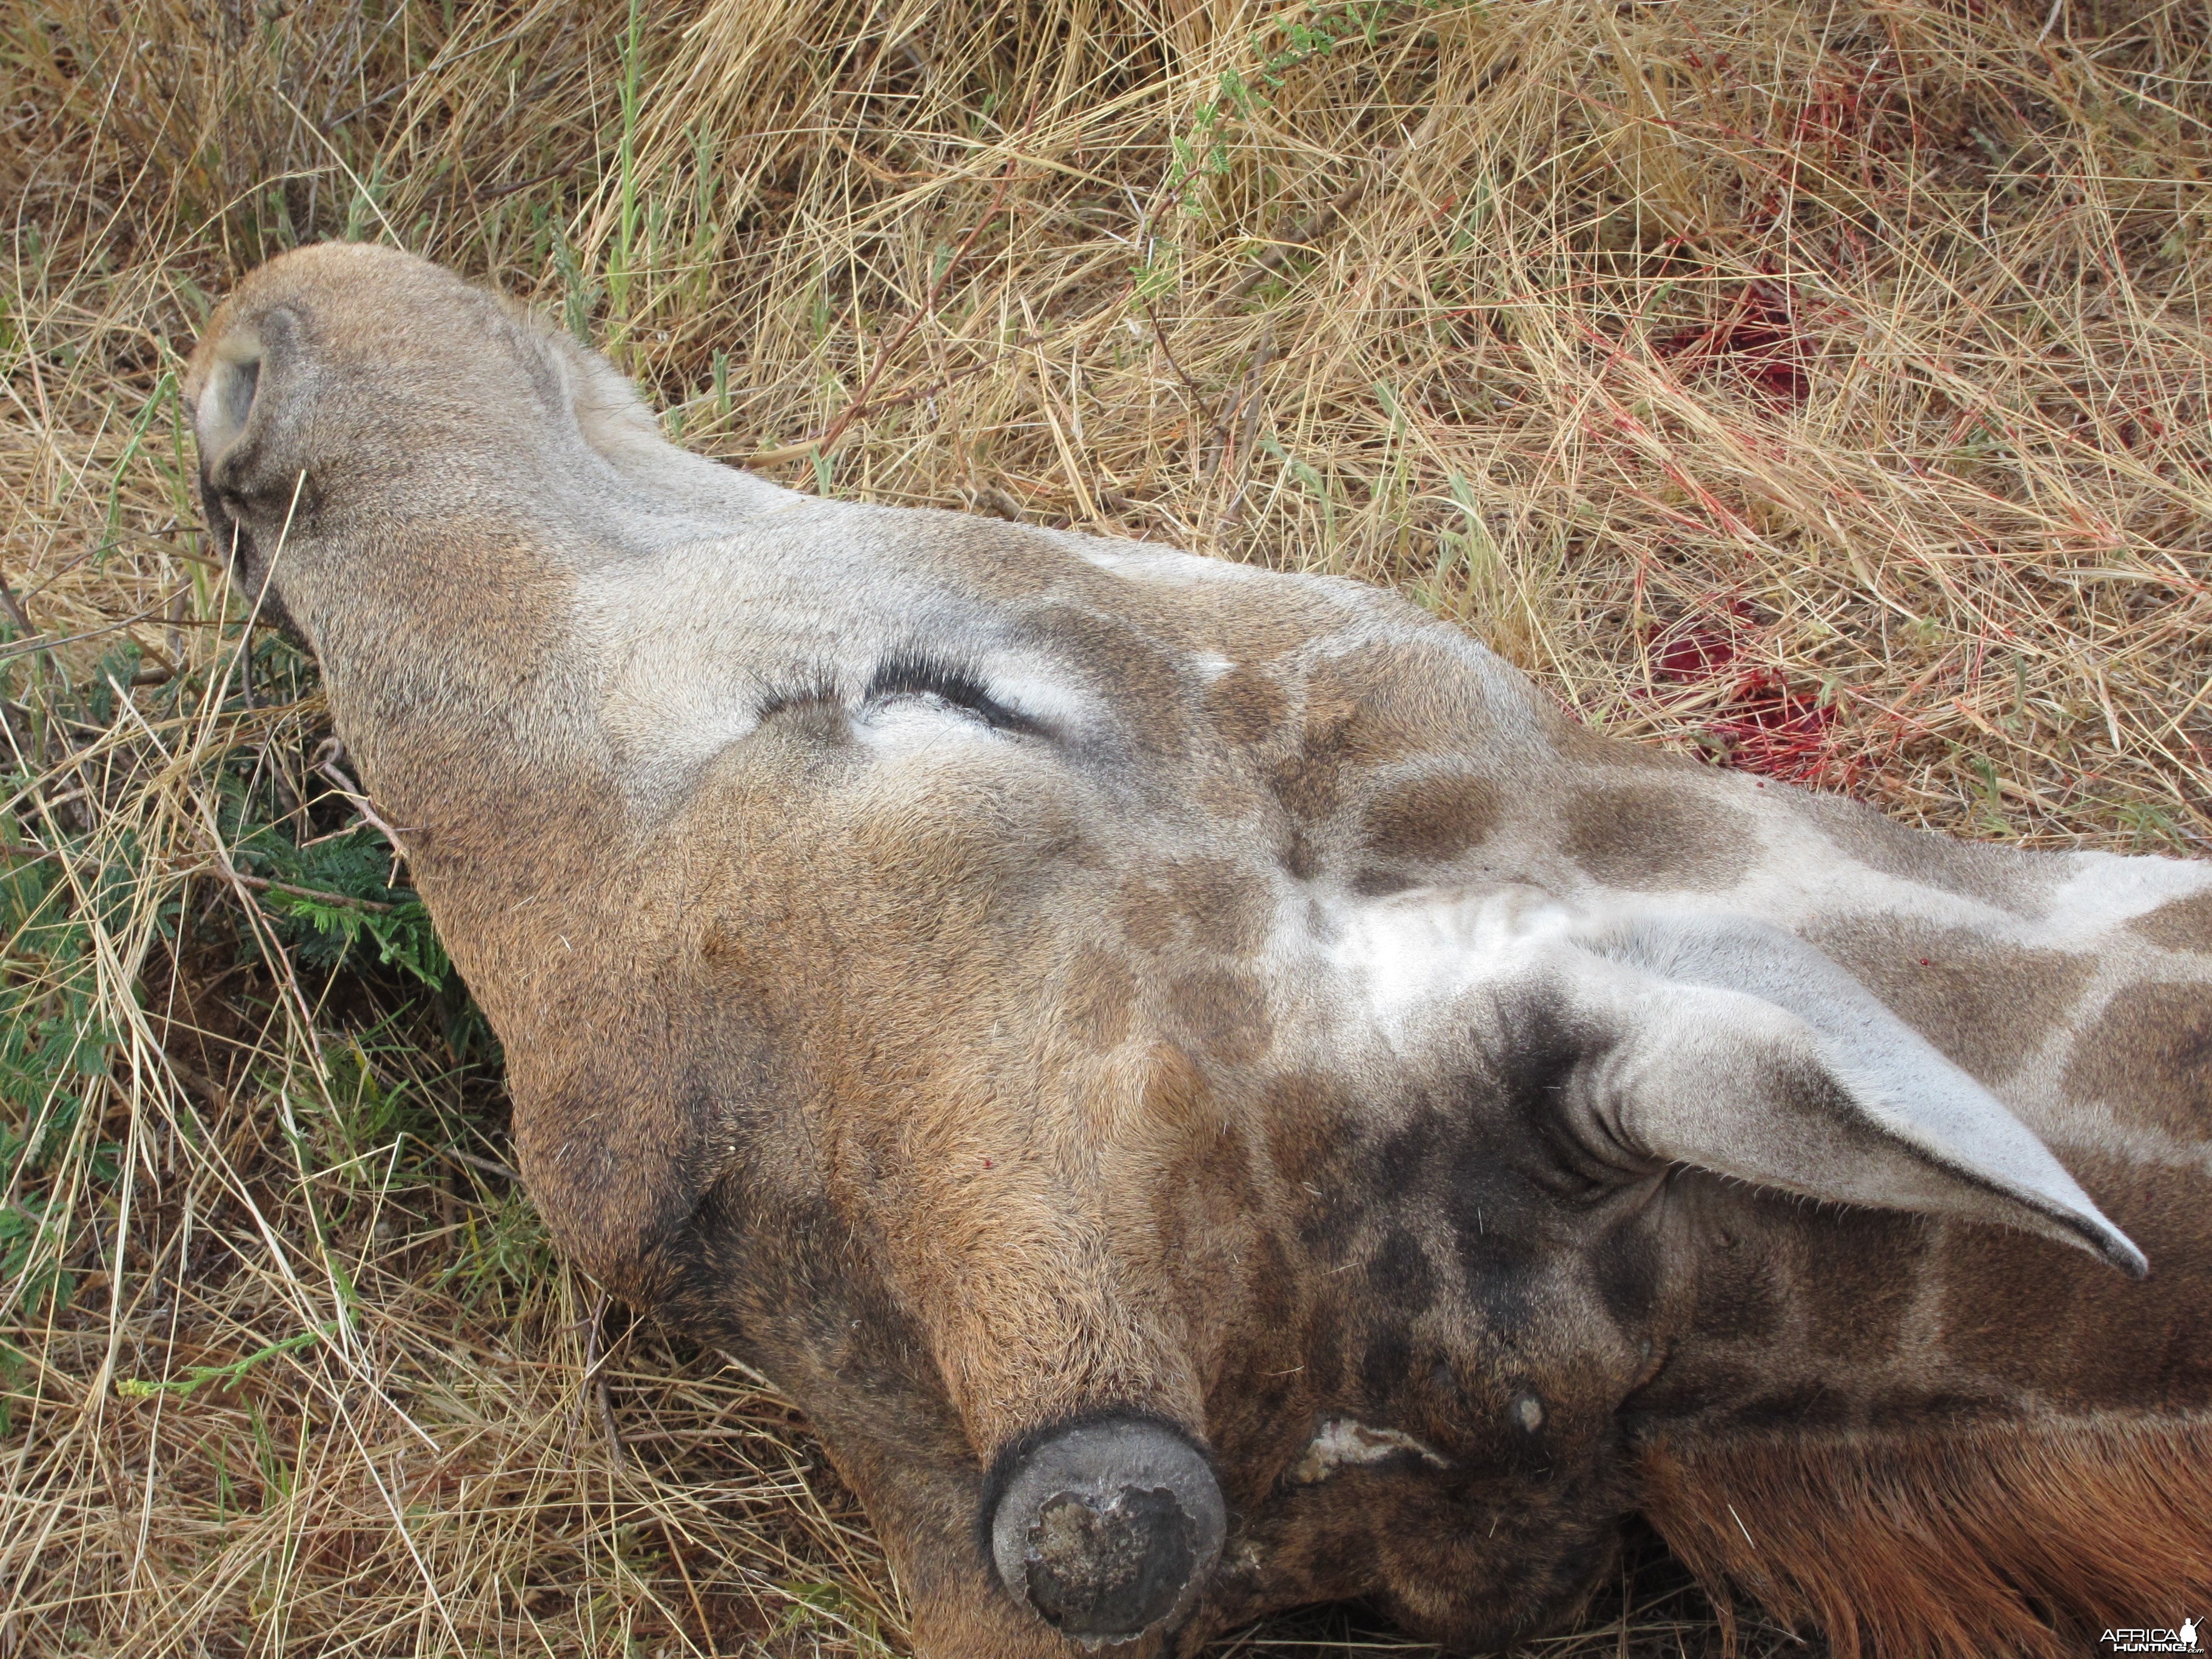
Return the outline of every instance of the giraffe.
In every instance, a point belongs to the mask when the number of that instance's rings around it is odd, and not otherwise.
[[[507,1054],[520,1167],[556,1241],[611,1290],[757,1367],[802,1405],[884,1539],[928,1659],[1164,1658],[1276,1607],[1358,1596],[1455,1650],[1501,1644],[1573,1617],[1641,1512],[1698,1575],[1825,1631],[1843,1655],[2062,1654],[2108,1627],[2212,1595],[2212,865],[1970,844],[1898,827],[1867,808],[1595,734],[1469,636],[1383,591],[1066,532],[806,497],[677,448],[612,368],[515,304],[406,254],[331,244],[289,253],[250,276],[211,318],[188,375],[207,519],[240,583],[319,658],[337,726]]]

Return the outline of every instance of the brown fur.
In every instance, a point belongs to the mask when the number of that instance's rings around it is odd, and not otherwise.
[[[2212,894],[2202,894],[2169,902],[2132,923],[2133,929],[2155,943],[2175,951],[2212,951]]]
[[[1758,853],[1755,828],[1730,808],[1672,788],[1644,785],[1628,788],[1581,788],[1567,798],[1561,812],[1567,854],[1594,878],[1610,885],[1636,890],[1717,889],[1731,885],[1753,863]]]
[[[2212,1124],[2212,983],[2160,982],[2130,986],[2113,995],[2069,1062],[2064,1085],[2077,1100],[2124,1099],[2135,1109],[2134,1115],[2183,1139],[2203,1139]]]
[[[1673,1549],[1725,1606],[1729,1586],[1752,1595],[1779,1618],[1825,1629],[1839,1659],[1990,1659],[1998,1655],[2055,1659],[2093,1650],[2102,1630],[2122,1626],[2173,1627],[2212,1608],[2212,1425],[2166,1418],[2010,1425],[1881,1438],[1766,1436],[1716,1443],[1658,1442],[1644,1455],[1645,1511]]]
[[[2067,1017],[2097,967],[2093,956],[2001,945],[1971,929],[1940,927],[1911,916],[1860,917],[1808,932],[1825,951],[1850,966],[1863,982],[1958,1064],[1981,1078],[2002,1077],[2038,1050]]]

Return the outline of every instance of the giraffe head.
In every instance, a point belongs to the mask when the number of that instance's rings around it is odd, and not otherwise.
[[[1275,1606],[1361,1595],[1452,1642],[1501,1642],[1571,1612],[1603,1567],[1636,1489],[1641,1405],[1693,1362],[1743,1199],[2012,1238],[2141,1274],[2144,1258],[2014,1109],[1808,935],[1809,920],[1901,885],[1957,910],[1991,882],[2048,895],[2061,878],[1952,853],[1793,794],[1592,738],[1481,647],[1377,591],[994,522],[804,498],[674,450],[607,364],[508,304],[405,255],[330,246],[289,254],[251,277],[213,319],[189,377],[210,516],[242,575],[319,653],[339,728],[391,820],[407,824],[420,890],[507,1047],[522,1169],[556,1237],[610,1285],[757,1364],[809,1410],[903,1574],[926,1655],[1030,1659],[1108,1644],[1138,1659]]]

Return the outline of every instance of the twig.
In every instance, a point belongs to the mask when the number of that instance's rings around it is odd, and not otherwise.
[[[825,451],[833,445],[866,405],[889,362],[926,317],[933,315],[936,304],[953,274],[983,230],[998,216],[1021,159],[1018,153],[1010,157],[1001,173],[989,208],[982,214],[927,291],[922,304],[911,313],[890,341],[881,349],[856,394],[819,436],[761,453],[751,458],[753,464],[761,465]]]
[[[189,592],[188,585],[163,596],[155,603],[124,619],[71,635],[49,639],[33,638],[13,641],[0,647],[0,660],[76,643],[126,629],[157,613],[179,592]],[[7,595],[13,620],[21,621],[22,614],[11,592]],[[5,592],[5,583],[0,583],[0,592]]]
[[[81,786],[51,797],[41,797],[38,792],[42,779],[25,787],[0,805],[0,814],[12,812],[22,803],[28,801],[39,811],[48,811],[86,798],[90,793],[88,786]],[[81,764],[85,752],[78,750],[70,755],[70,763],[56,768],[51,775],[58,775],[73,769],[73,764]]]
[[[1249,481],[1249,453],[1255,438],[1260,410],[1260,382],[1272,358],[1275,331],[1272,321],[1262,332],[1248,369],[1241,395],[1241,417],[1233,443],[1225,445],[1217,468],[1217,474],[1233,462],[1237,469],[1236,488],[1222,517],[1224,529],[1237,524]]]
[[[436,1150],[440,1156],[476,1170],[499,1176],[515,1185],[521,1185],[518,1173],[503,1163],[470,1153],[456,1147],[441,1147]]]
[[[1372,189],[1385,182],[1393,170],[1435,133],[1446,106],[1438,101],[1403,145],[1380,156],[1302,228],[1287,229],[1255,260],[1254,268],[1231,290],[1230,305],[1242,302],[1292,258],[1310,251],[1343,220]],[[1516,58],[1510,56],[1486,74],[1468,101],[1477,100]]]
[[[1138,297],[1152,327],[1155,337],[1164,356],[1201,410],[1206,409],[1206,402],[1194,380],[1181,364],[1168,344],[1164,328],[1150,300],[1139,294]],[[1213,424],[1210,413],[1206,417],[1206,424]]]
[[[612,1410],[611,1391],[599,1369],[605,1356],[600,1345],[604,1315],[611,1299],[607,1291],[600,1291],[586,1321],[585,1379],[576,1405],[580,1414],[585,1391],[592,1394],[599,1407],[603,1427],[616,1462],[620,1463],[625,1460],[625,1447]]]
[[[276,880],[233,872],[232,876],[238,883],[260,890],[274,890],[315,901],[386,914],[394,913],[399,908],[392,904],[367,900],[334,892],[302,887]]]
[[[230,1111],[233,1103],[229,1092],[212,1078],[179,1061],[164,1050],[162,1059],[172,1073],[179,1083],[198,1093],[220,1112]]]
[[[1230,293],[1231,304],[1243,301],[1293,258],[1310,251],[1348,214],[1378,180],[1379,166],[1375,173],[1358,178],[1304,227],[1287,228],[1256,258],[1254,266]]]
[[[393,827],[381,817],[360,787],[337,763],[344,751],[343,744],[336,738],[326,739],[319,748],[314,757],[314,769],[334,784],[337,790],[364,821],[385,835],[398,853],[412,860],[402,836],[413,833],[412,830],[404,832]]]
[[[9,583],[0,574],[0,605],[3,605],[9,617],[25,636],[33,636],[37,632]]]

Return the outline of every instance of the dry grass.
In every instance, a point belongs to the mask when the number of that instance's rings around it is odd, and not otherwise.
[[[2036,844],[2202,852],[2212,830],[2212,458],[2204,287],[2212,275],[2212,48],[2196,7],[2036,0],[1231,5],[1200,0],[714,0],[706,4],[8,0],[0,8],[0,569],[5,569],[0,994],[0,1654],[871,1654],[900,1647],[900,1607],[861,1518],[769,1389],[592,1308],[506,1177],[495,1057],[365,832],[287,854],[349,821],[309,761],[323,730],[311,673],[266,635],[242,663],[243,613],[196,537],[176,375],[211,295],[261,257],[311,236],[382,236],[538,297],[647,382],[685,441],[824,492],[966,507],[1153,537],[1232,557],[1390,580],[1479,630],[1593,723],[1875,800],[1906,820]],[[1717,1628],[1650,1547],[1623,1593],[1547,1656],[1717,1651]],[[1229,1643],[1241,1655],[1402,1650],[1333,1614]]]

